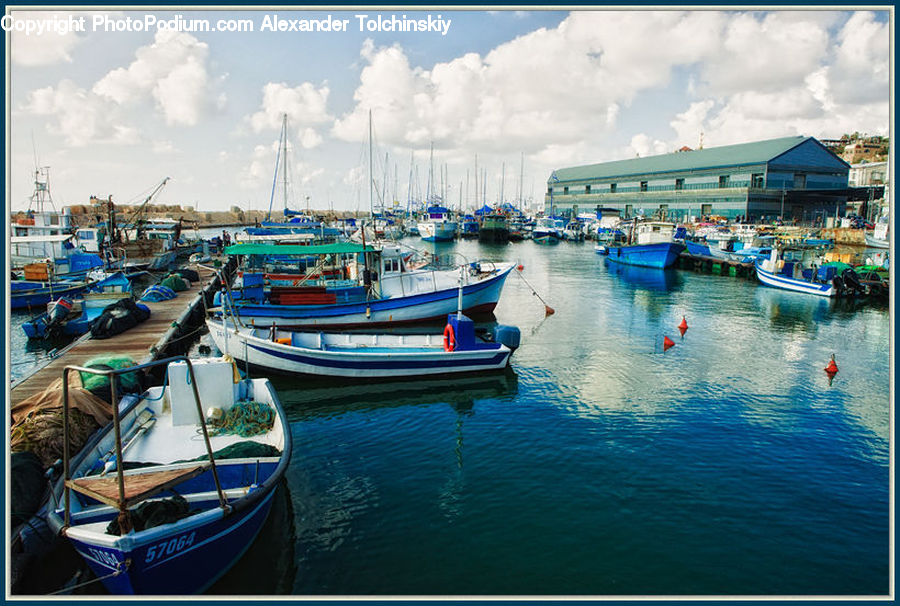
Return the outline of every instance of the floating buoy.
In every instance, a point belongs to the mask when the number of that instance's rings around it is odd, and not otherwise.
[[[836,364],[834,354],[832,354],[830,362],[828,364],[823,370],[832,378],[838,373],[838,368]]]
[[[663,349],[664,353],[666,351],[675,345],[675,342],[668,337],[669,336],[664,336],[663,345]]]
[[[682,337],[683,337],[688,328],[685,315],[683,318],[681,322],[678,326],[678,328],[680,332]]]
[[[517,265],[516,269],[521,272],[522,271],[524,270],[524,265],[522,264],[518,264],[520,265]]]

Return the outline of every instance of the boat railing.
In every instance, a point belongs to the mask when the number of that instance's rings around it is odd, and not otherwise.
[[[209,460],[208,466],[212,474],[221,507],[227,515],[231,510],[224,493],[218,476],[215,461],[198,390],[196,378],[191,361],[185,356],[177,356],[120,369],[106,368],[89,368],[72,365],[66,366],[63,370],[62,392],[63,408],[63,475],[64,497],[64,522],[63,531],[70,526],[71,491],[75,490],[99,500],[118,509],[118,524],[123,535],[133,528],[128,513],[128,505],[134,505],[141,497],[146,498],[158,493],[161,486],[137,496],[126,496],[121,422],[117,392],[117,377],[123,374],[144,371],[151,368],[176,362],[185,362],[187,370],[187,374],[192,390],[204,442]],[[86,488],[83,480],[79,485],[71,476],[69,449],[70,449],[69,416],[69,385],[68,376],[71,371],[108,377],[110,386],[117,481],[117,496],[113,499]],[[186,472],[196,474],[206,470],[207,465],[193,467]],[[170,480],[164,487],[186,478],[183,474]]]

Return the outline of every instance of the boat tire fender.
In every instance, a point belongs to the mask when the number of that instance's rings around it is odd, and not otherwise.
[[[448,323],[445,327],[443,334],[443,344],[445,352],[450,352],[454,351],[456,346],[455,333],[452,325]]]

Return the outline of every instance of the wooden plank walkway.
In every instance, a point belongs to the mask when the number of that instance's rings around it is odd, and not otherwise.
[[[127,356],[139,364],[152,361],[164,347],[175,322],[182,322],[196,305],[203,305],[201,298],[203,291],[215,276],[214,272],[207,268],[190,265],[199,273],[200,281],[193,283],[190,289],[178,293],[177,297],[168,301],[152,302],[142,302],[150,308],[151,315],[146,321],[112,338],[100,340],[89,338],[77,341],[67,350],[48,364],[15,385],[10,392],[10,405],[14,405],[36,393],[43,391],[52,381],[62,377],[63,367],[71,365],[84,366],[89,360],[102,355]]]

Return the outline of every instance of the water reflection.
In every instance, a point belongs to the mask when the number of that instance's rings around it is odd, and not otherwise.
[[[670,292],[682,288],[683,280],[676,270],[670,268],[664,269],[635,266],[612,262],[606,258],[605,262],[608,272],[612,275],[616,276],[624,282],[637,288],[649,290]]]
[[[297,568],[294,552],[296,536],[291,492],[286,481],[282,480],[275,492],[271,509],[268,517],[252,545],[236,564],[205,593],[212,595],[282,595],[291,593]],[[190,570],[183,573],[190,574]]]
[[[461,376],[453,376],[397,381],[387,381],[365,384],[336,385],[334,381],[312,380],[298,388],[296,378],[280,377],[270,377],[289,418],[293,422],[382,408],[425,405],[444,402],[450,404],[460,413],[479,399],[506,397],[516,395],[518,387],[518,376],[511,366],[498,371]]]

